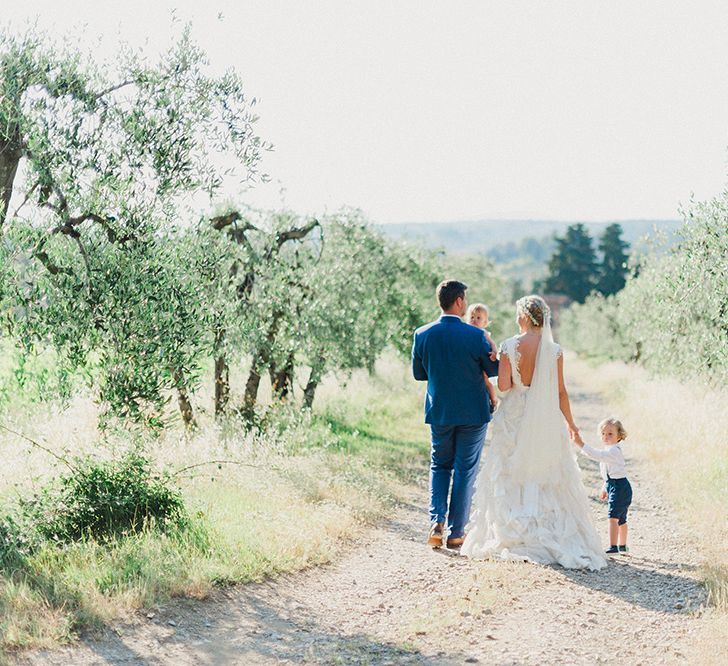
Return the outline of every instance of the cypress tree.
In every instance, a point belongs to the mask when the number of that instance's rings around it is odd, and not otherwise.
[[[600,239],[599,248],[602,255],[597,290],[606,296],[617,293],[624,287],[627,271],[628,250],[629,244],[621,238],[622,232],[622,226],[616,223],[608,225]]]
[[[583,224],[577,223],[568,227],[564,236],[555,238],[556,248],[549,261],[548,267],[549,273],[543,284],[544,290],[549,293],[558,293],[568,296],[575,301],[582,303],[595,287],[599,276],[595,253],[591,237]]]

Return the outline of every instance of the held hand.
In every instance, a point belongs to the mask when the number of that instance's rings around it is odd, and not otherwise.
[[[491,361],[495,362],[496,360],[497,362],[497,355],[495,351],[491,351],[489,355]]]
[[[568,426],[569,430],[569,434],[571,441],[575,443],[578,447],[583,447],[584,442],[580,435],[579,429],[573,424]]]

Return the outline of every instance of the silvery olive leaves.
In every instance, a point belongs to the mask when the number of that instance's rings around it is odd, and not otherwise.
[[[14,390],[21,390],[34,364],[26,361],[51,350],[57,382],[44,381],[38,399],[65,397],[84,383],[103,407],[104,415],[162,428],[169,401],[176,401],[186,426],[195,426],[195,392],[206,373],[213,373],[215,414],[236,413],[253,422],[261,379],[268,375],[276,395],[285,399],[297,385],[304,388],[303,402],[310,407],[322,375],[332,369],[370,368],[388,345],[407,350],[411,328],[428,318],[437,268],[435,256],[386,242],[357,211],[344,210],[317,220],[288,211],[253,211],[241,203],[208,214],[192,213],[194,203],[209,202],[230,178],[251,185],[265,176],[258,171],[261,154],[272,147],[255,133],[255,99],[249,96],[238,73],[213,74],[205,56],[185,29],[169,50],[156,60],[125,46],[111,64],[101,63],[69,43],[55,44],[33,29],[22,35],[0,33],[0,303],[4,347],[15,349]],[[250,365],[244,385],[231,387],[230,367],[244,361]]]

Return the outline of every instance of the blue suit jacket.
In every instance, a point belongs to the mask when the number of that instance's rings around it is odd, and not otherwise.
[[[482,329],[462,322],[458,316],[444,314],[440,319],[415,330],[412,352],[412,369],[415,380],[428,381],[425,402],[425,423],[439,425],[474,425],[488,423],[491,417],[488,395],[483,374],[494,377],[498,372],[498,362],[491,361],[489,357],[491,349]]]

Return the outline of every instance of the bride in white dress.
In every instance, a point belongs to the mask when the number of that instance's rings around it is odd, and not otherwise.
[[[477,479],[471,519],[461,553],[472,558],[493,557],[549,564],[557,563],[567,568],[599,569],[606,566],[606,558],[590,515],[586,493],[567,432],[577,433],[563,379],[563,356],[560,347],[553,340],[550,324],[550,309],[539,296],[526,296],[516,303],[520,334],[505,341],[502,345],[498,386],[505,393],[492,424],[492,440]]]

